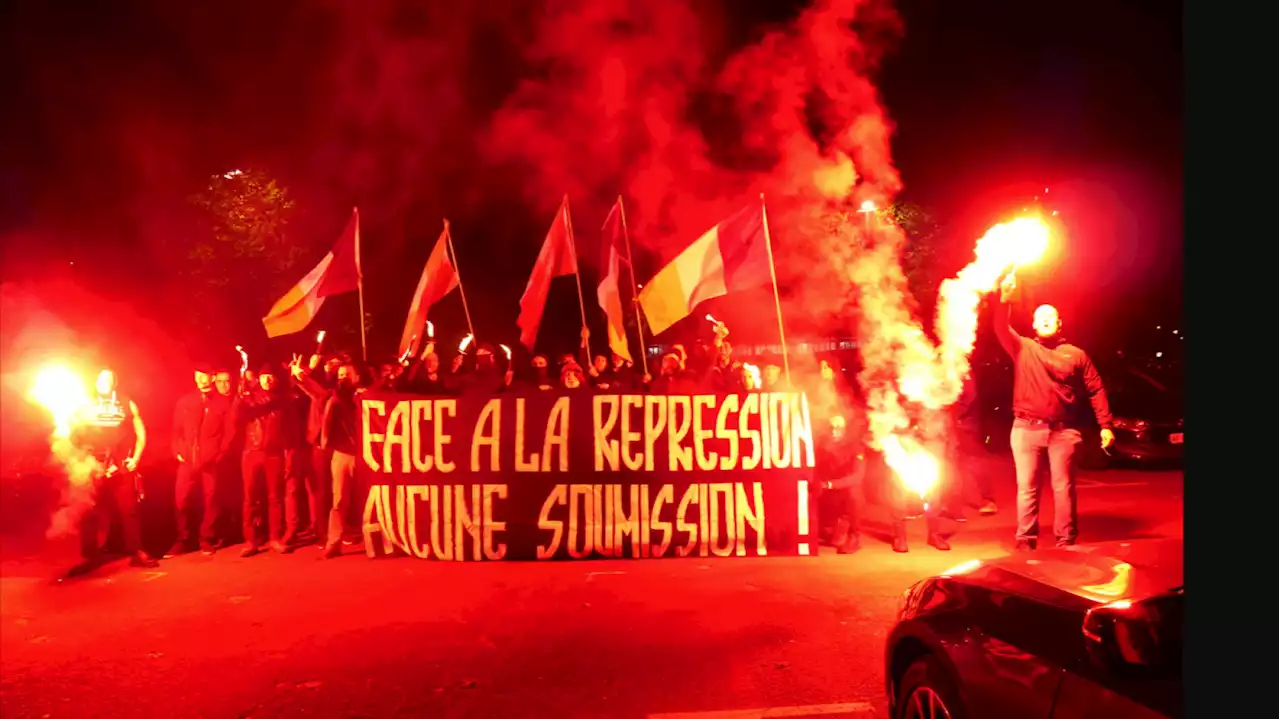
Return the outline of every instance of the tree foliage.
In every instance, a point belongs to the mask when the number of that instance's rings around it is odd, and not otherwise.
[[[307,252],[308,246],[290,235],[290,224],[296,212],[296,204],[285,186],[262,169],[233,171],[210,178],[208,185],[187,199],[193,212],[190,239],[184,246],[183,273],[194,295],[197,320],[208,331],[230,324],[238,330],[240,316],[260,318],[284,288],[297,280],[298,264]],[[218,317],[219,313],[236,317]]]

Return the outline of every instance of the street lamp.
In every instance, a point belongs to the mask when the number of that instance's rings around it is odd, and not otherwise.
[[[857,211],[864,215],[864,228],[869,232],[871,228],[871,221],[872,215],[878,210],[875,202],[868,200],[864,200]]]

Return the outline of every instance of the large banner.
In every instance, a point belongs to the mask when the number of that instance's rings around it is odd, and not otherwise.
[[[431,397],[375,392],[361,394],[362,445],[356,473],[369,490],[363,513],[366,551],[372,556],[396,552],[435,560],[472,561],[624,558],[782,556],[816,554],[815,493],[810,491],[814,464],[814,437],[808,402],[802,393],[757,393],[738,395],[691,395],[597,394],[586,392],[564,394],[538,393],[491,396]]]

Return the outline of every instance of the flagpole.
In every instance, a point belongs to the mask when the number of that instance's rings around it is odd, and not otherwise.
[[[361,249],[358,207],[353,207],[353,212],[355,224],[355,236],[354,240],[355,260],[357,275],[357,282],[362,354],[362,361],[367,362],[368,358],[367,353],[366,318],[364,307],[363,280],[361,261]]]
[[[581,282],[579,262],[571,222],[568,196],[566,194],[563,200],[563,219],[567,236],[574,259],[575,271],[575,279],[580,307],[582,327],[585,336],[587,329],[587,321],[585,309],[585,302]],[[589,337],[583,336],[583,345],[586,364],[589,368],[591,361],[591,355]]]
[[[617,200],[621,225],[627,254],[627,261],[632,291],[632,302],[636,317],[637,325],[641,348],[642,369],[644,374],[648,375],[647,358],[647,346],[645,338],[639,302],[637,297],[638,285],[635,277],[633,257],[622,197],[619,195]]]
[[[767,216],[767,209],[765,205],[764,194],[760,194],[762,217],[762,225],[768,259],[774,297],[779,332],[782,349],[782,356],[784,367],[784,373],[788,384],[791,384],[791,379],[786,338],[785,333],[773,253],[771,245],[771,236]]]
[[[461,277],[460,270],[453,245],[449,220],[443,219],[444,229],[448,250],[455,274],[458,280],[458,286],[460,295],[469,332],[474,339],[476,337]]]

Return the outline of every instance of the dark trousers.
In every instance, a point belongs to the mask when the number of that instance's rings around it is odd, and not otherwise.
[[[112,514],[118,516],[121,523],[122,537],[126,553],[132,555],[142,550],[141,531],[134,474],[120,470],[109,477],[99,477],[94,480],[92,502],[89,509],[82,515],[80,522],[81,557],[92,562],[101,558],[109,535]]]
[[[219,479],[218,465],[212,464],[197,468],[185,461],[178,465],[175,489],[175,501],[177,516],[177,541],[185,545],[190,543],[195,525],[195,520],[197,497],[203,496],[203,518],[199,532],[201,544],[208,546],[216,546],[218,540],[217,531],[222,514],[222,508],[218,491]]]
[[[290,540],[297,530],[296,485],[285,475],[285,456],[281,453],[270,453],[260,450],[247,450],[242,454],[241,473],[243,484],[243,531],[246,544],[253,547],[261,546],[268,541],[283,542]]]
[[[313,447],[311,451],[311,463],[306,485],[309,497],[310,520],[316,542],[323,545],[327,543],[328,529],[333,503],[332,497],[332,451]]]
[[[951,433],[947,447],[947,461],[943,470],[942,485],[939,489],[939,502],[942,510],[956,514],[961,513],[966,505],[977,506],[994,499],[990,476],[983,472],[977,459],[985,452],[979,431],[965,427],[958,427]]]

